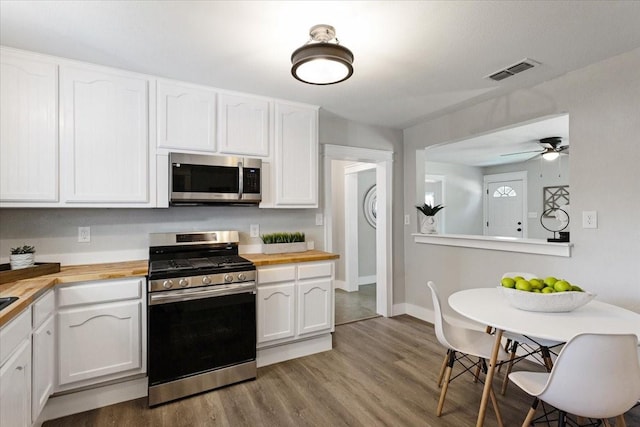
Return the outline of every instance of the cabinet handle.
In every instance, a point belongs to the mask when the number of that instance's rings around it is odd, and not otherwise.
[[[22,366],[18,366],[17,365],[16,370],[21,371],[25,368]]]

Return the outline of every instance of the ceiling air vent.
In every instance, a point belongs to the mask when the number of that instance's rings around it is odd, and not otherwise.
[[[525,59],[515,64],[498,71],[486,77],[491,79],[495,81],[500,81],[507,78],[531,68],[532,68],[540,64],[538,62],[530,59]]]

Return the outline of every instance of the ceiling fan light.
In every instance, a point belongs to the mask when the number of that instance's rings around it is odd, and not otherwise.
[[[317,85],[327,85],[341,82],[349,78],[353,73],[353,53],[345,47],[338,44],[330,43],[326,41],[335,38],[335,30],[329,26],[319,25],[312,27],[311,32],[312,40],[319,41],[315,43],[309,43],[295,50],[291,57],[292,66],[291,71],[294,78],[305,83]]]
[[[552,161],[558,158],[560,154],[558,152],[554,151],[547,151],[542,154],[542,156],[543,158],[548,161]]]

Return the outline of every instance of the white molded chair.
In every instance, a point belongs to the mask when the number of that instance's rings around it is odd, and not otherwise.
[[[451,325],[443,317],[440,300],[434,283],[430,280],[427,285],[430,289],[433,300],[436,336],[441,345],[447,348],[447,355],[439,376],[438,384],[443,386],[437,408],[437,417],[441,416],[447,390],[451,380],[451,375],[454,364],[457,360],[468,372],[476,365],[475,381],[477,381],[480,368],[486,369],[486,360],[490,359],[495,341],[493,336],[483,332]],[[499,425],[503,424],[495,395],[492,388],[490,395]],[[462,360],[469,360],[470,356],[480,359],[470,367],[465,366]],[[501,347],[498,356],[498,361],[505,361],[509,356]]]
[[[637,354],[638,338],[633,334],[596,334],[586,333],[577,335],[567,342],[557,358],[551,373],[529,372],[524,371],[511,373],[508,378],[524,391],[535,398],[522,427],[531,425],[539,401],[546,402],[559,410],[558,426],[563,426],[567,412],[577,416],[605,420],[617,416],[616,426],[625,424],[623,414],[635,405],[640,397],[640,365]]]
[[[512,371],[513,365],[519,361],[531,356],[535,360],[539,361],[542,366],[549,372],[553,366],[553,361],[551,357],[552,348],[559,346],[564,343],[542,339],[513,333],[505,330],[502,337],[507,339],[505,350],[511,354],[507,363],[507,370],[504,377],[500,394],[505,395],[508,384],[508,374]],[[502,278],[520,276],[527,280],[538,277],[540,277],[532,273],[522,272],[507,272],[502,275]],[[525,349],[525,354],[518,356],[517,353],[518,347]]]

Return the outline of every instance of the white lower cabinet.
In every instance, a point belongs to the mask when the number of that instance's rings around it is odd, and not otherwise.
[[[32,373],[31,360],[31,308],[26,310],[0,330],[0,427],[11,426],[21,427],[31,425],[31,377]]]
[[[283,283],[285,284],[267,285],[258,287],[257,293],[258,305],[258,320],[257,329],[258,333],[257,342],[259,344],[271,341],[294,337],[296,333],[295,324],[295,283]]]
[[[58,290],[58,344],[57,383],[56,391],[62,391],[81,387],[145,372],[146,366],[144,355],[144,321],[143,312],[144,278],[108,280],[76,284]]]
[[[56,339],[54,310],[55,312],[55,302],[54,291],[50,291],[33,304],[33,322],[34,330],[32,336],[32,397],[31,402],[32,420],[36,422],[49,397],[53,393],[55,373],[55,347]]]
[[[258,316],[258,348],[288,343],[306,339],[318,335],[327,334],[333,331],[333,309],[334,305],[333,288],[334,262],[314,262],[291,264],[280,266],[258,267],[258,304],[257,308]]]
[[[33,370],[32,393],[32,416],[34,421],[37,419],[49,397],[53,393],[54,379],[55,329],[54,330],[55,319],[52,315],[49,319],[33,332]]]

